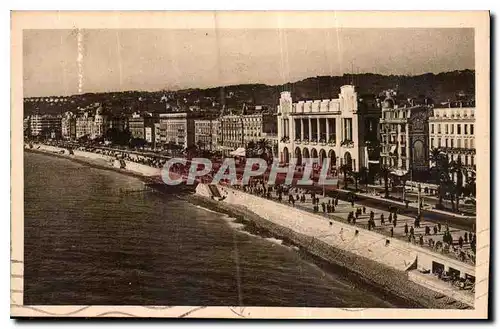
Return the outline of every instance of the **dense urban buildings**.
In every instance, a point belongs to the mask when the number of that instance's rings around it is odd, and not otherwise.
[[[195,140],[195,144],[199,149],[204,150],[215,151],[217,148],[217,138],[219,126],[219,121],[212,119],[198,119],[194,121],[195,128],[194,133]]]
[[[407,180],[424,180],[428,178],[429,160],[429,148],[428,144],[429,128],[428,123],[431,112],[431,107],[426,104],[416,104],[416,101],[412,99],[398,101],[396,92],[392,90],[386,92],[386,96],[382,104],[382,116],[380,120],[380,143],[381,149],[380,153],[381,165],[389,169],[398,176],[406,176]]]
[[[468,174],[468,171],[475,170],[476,161],[475,138],[475,108],[470,106],[469,102],[450,102],[446,108],[433,108],[433,114],[429,119],[429,142],[431,149],[437,149],[445,153],[450,161],[460,162],[464,169],[462,173],[464,181]]]
[[[57,115],[39,114],[35,114],[30,117],[30,130],[31,136],[40,136],[46,138],[56,138],[60,137],[61,131],[61,116]]]
[[[373,99],[360,99],[353,85],[343,85],[340,91],[339,98],[309,101],[301,101],[294,103],[290,92],[282,92],[278,109],[278,121],[279,155],[282,162],[289,162],[291,157],[297,159],[297,163],[302,164],[310,158],[319,158],[322,163],[327,156],[330,160],[330,166],[338,169],[344,165],[355,171],[359,171],[363,167],[369,168],[371,161],[375,162],[379,159],[370,159],[368,149],[370,143],[377,141],[378,127],[380,115],[380,109],[376,107]]]
[[[185,148],[195,145],[195,137],[194,139],[195,126],[194,122],[197,117],[197,114],[189,112],[174,112],[170,113],[161,113],[159,116],[159,125],[158,125],[160,137],[160,141],[166,144],[173,144]]]
[[[68,111],[68,112],[64,113],[64,114],[61,120],[61,135],[63,139],[70,140],[74,140],[76,137],[76,117],[74,113]]]
[[[275,136],[277,133],[277,123],[276,116],[271,113],[262,113],[244,114],[245,113],[239,115],[235,114],[224,115],[219,118],[219,128],[218,139],[219,149],[224,154],[228,154],[229,152],[241,147],[246,147],[251,141],[255,142],[267,136]]]

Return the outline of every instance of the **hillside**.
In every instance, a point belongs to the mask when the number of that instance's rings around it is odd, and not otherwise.
[[[290,90],[295,101],[313,99],[337,98],[341,86],[352,82],[357,86],[357,90],[360,95],[371,94],[379,94],[382,90],[398,88],[400,95],[404,97],[417,97],[421,95],[429,97],[438,103],[456,99],[458,93],[463,93],[473,100],[475,92],[475,76],[473,70],[464,70],[435,74],[429,73],[416,76],[399,76],[393,75],[387,76],[368,73],[352,75],[334,76],[323,76],[313,77],[284,85],[246,84],[203,89],[189,89],[174,91],[159,91],[151,92],[135,91],[104,93],[90,93],[65,97],[64,101],[53,102],[49,100],[57,97],[44,97],[42,102],[38,98],[25,100],[24,106],[25,116],[37,111],[44,113],[57,113],[76,110],[78,106],[83,107],[96,102],[103,103],[105,108],[111,112],[123,112],[128,113],[138,110],[147,110],[153,112],[165,112],[167,102],[170,109],[186,110],[190,106],[196,106],[207,109],[214,108],[221,108],[221,104],[225,103],[228,108],[241,108],[243,104],[268,105],[275,106],[278,102],[280,92],[284,90]]]

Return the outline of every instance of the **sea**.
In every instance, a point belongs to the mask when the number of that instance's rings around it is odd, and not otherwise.
[[[95,168],[66,159],[37,153],[24,152],[24,305],[163,305],[254,306],[376,308],[402,307],[397,302],[348,272],[329,269],[298,251],[297,247],[285,245],[279,239],[255,235],[245,229],[245,225],[226,215],[193,204],[175,192],[167,193],[146,187],[140,179],[114,171]]]

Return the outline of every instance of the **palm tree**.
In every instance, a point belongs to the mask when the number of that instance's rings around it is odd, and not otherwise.
[[[358,189],[358,181],[359,181],[361,177],[361,173],[360,172],[352,171],[351,174],[352,178],[353,177],[355,184],[355,190],[357,193]]]
[[[360,181],[365,183],[365,188],[367,188],[368,182],[369,171],[367,167],[363,166],[364,167],[361,167],[359,171],[360,177]]]
[[[463,165],[460,159],[456,160],[458,161],[452,161],[450,164],[450,172],[452,175],[452,180],[456,181],[456,184],[454,184],[454,192],[456,203],[456,209],[458,212],[459,206],[459,200],[464,188],[463,183],[463,174],[466,173],[466,169]]]
[[[392,171],[386,166],[382,166],[380,170],[380,173],[384,180],[384,196],[385,198],[389,198],[388,182],[390,173]]]
[[[272,158],[273,152],[273,147],[271,141],[263,138],[258,141],[257,140],[256,147],[257,153],[259,156],[267,161],[271,158]]]
[[[430,151],[430,159],[434,166],[436,173],[435,179],[438,186],[439,196],[437,208],[442,208],[443,197],[446,193],[446,188],[450,186],[446,184],[450,182],[449,171],[449,163],[446,156],[439,149],[435,148]]]

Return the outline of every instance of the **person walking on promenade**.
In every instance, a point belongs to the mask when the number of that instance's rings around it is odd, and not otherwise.
[[[425,229],[425,235],[429,235],[430,233],[430,229],[426,224]]]
[[[436,225],[435,224],[433,231],[434,229],[434,234],[435,236],[438,232],[438,229]]]
[[[374,220],[374,216],[375,214],[372,210],[370,213],[370,220]]]
[[[391,212],[388,217],[388,221],[390,225],[392,222],[392,212]]]
[[[442,228],[441,223],[439,223],[437,224],[438,228],[438,231],[441,232],[442,230]]]
[[[381,214],[380,218],[381,224],[382,225],[384,225],[385,221],[384,218],[384,214]]]
[[[364,205],[362,209],[363,210],[363,214],[366,214],[366,208]]]
[[[353,225],[357,225],[356,224],[357,217],[354,217],[353,215],[352,222],[353,220]]]
[[[472,232],[469,232],[469,241],[473,242],[471,241],[473,241],[473,236]]]
[[[407,236],[409,231],[408,230],[408,225],[409,224],[405,223],[404,230],[405,236]]]
[[[395,219],[394,218],[393,223],[394,229],[397,225],[397,220]]]
[[[394,228],[391,227],[390,232],[392,238],[394,235]]]
[[[419,243],[422,247],[424,243],[424,241],[423,237],[424,236],[420,235],[419,239]]]
[[[414,236],[415,230],[414,232],[414,228],[412,225],[410,228],[410,235],[413,236]]]
[[[350,225],[351,222],[351,218],[352,220],[351,213],[349,213],[347,217],[347,220]]]
[[[460,236],[458,240],[459,247],[462,248],[463,246],[464,240],[462,236]]]
[[[466,231],[464,234],[464,242],[467,243],[468,243],[468,235]]]
[[[291,201],[293,208],[295,205],[295,200],[292,196]]]
[[[327,212],[326,211],[326,206],[324,202],[321,203],[323,213]]]
[[[397,213],[395,210],[394,214],[393,218],[395,219],[393,220],[397,220]]]
[[[335,206],[338,206],[338,198],[336,198],[335,201]]]

